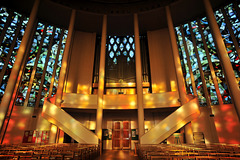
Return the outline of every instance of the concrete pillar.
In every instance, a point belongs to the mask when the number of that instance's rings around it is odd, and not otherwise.
[[[140,45],[139,28],[138,20],[138,16],[135,12],[134,17],[134,28],[135,46],[135,55],[136,73],[136,81],[137,97],[138,115],[138,121],[139,139],[144,133],[144,115],[143,100],[143,96],[142,79],[142,67],[141,62]]]
[[[209,23],[210,26],[212,30],[212,34],[215,40],[216,46],[218,49],[218,53],[227,81],[230,92],[231,93],[232,101],[233,102],[237,112],[239,120],[240,120],[240,92],[237,80],[234,73],[231,62],[230,61],[225,45],[223,41],[222,35],[221,35],[219,27],[215,18],[214,13],[209,0],[203,0]]]
[[[166,6],[166,11],[168,26],[171,42],[172,49],[176,71],[177,82],[178,86],[179,98],[180,96],[181,105],[184,105],[186,102],[187,104],[187,97],[183,74],[181,64],[180,57],[179,55],[177,42],[174,28],[173,23],[169,6]],[[185,131],[185,135],[186,143],[193,143],[193,134],[191,124],[191,122],[187,124],[184,129]],[[194,81],[193,83],[195,83]]]
[[[63,55],[62,64],[60,72],[59,80],[58,85],[56,96],[55,104],[59,107],[60,107],[62,99],[63,89],[65,78],[66,73],[67,69],[67,65],[68,61],[71,43],[74,29],[75,20],[76,14],[76,10],[72,10],[72,12],[71,16],[68,30],[68,34],[66,42],[65,49]],[[48,142],[54,143],[54,140],[56,143],[56,138],[57,132],[55,132],[56,129],[54,125],[52,125],[51,132],[49,137],[50,141]],[[53,127],[53,132],[52,130]]]
[[[59,80],[58,85],[56,96],[56,99],[55,104],[60,107],[60,106],[62,99],[63,88],[64,86],[65,77],[67,69],[67,65],[70,52],[70,48],[72,40],[72,38],[74,30],[75,20],[76,14],[76,10],[72,10],[69,26],[68,30],[68,34],[66,42],[65,49],[63,55],[62,64],[60,72]]]
[[[14,64],[10,75],[6,89],[0,105],[0,126],[2,126],[5,116],[6,113],[8,109],[9,105],[11,101],[12,96],[18,77],[21,67],[22,64],[24,59],[24,55],[28,45],[28,42],[31,38],[31,34],[32,30],[34,27],[34,22],[35,22],[38,10],[38,5],[39,7],[40,0],[35,0],[31,13],[29,19],[24,35],[18,51],[15,63]]]
[[[98,91],[98,105],[96,117],[96,132],[95,132],[100,140],[102,139],[102,128],[103,110],[103,103],[104,87],[105,69],[105,63],[106,51],[106,47],[107,29],[107,15],[105,15],[103,16],[102,33],[101,42],[100,59],[99,74]]]

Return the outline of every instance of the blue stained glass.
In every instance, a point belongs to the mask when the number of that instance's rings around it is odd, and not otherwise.
[[[187,45],[187,49],[189,53],[190,61],[194,78],[197,91],[198,98],[200,103],[200,105],[205,106],[206,104],[206,98],[204,97],[203,86],[200,73],[198,66],[198,64],[195,51],[194,52],[194,47],[193,45],[190,31],[189,26],[188,24],[184,24],[183,27],[183,28],[185,35],[185,40]]]
[[[111,45],[108,45],[108,51],[112,50],[111,49]]]
[[[134,56],[134,52],[131,50],[130,49],[129,55],[132,59]]]
[[[46,59],[49,47],[50,39],[52,35],[53,30],[53,26],[48,26],[46,31],[46,35],[44,37],[41,53],[39,57],[39,58],[35,75],[33,82],[33,84],[30,92],[30,96],[28,102],[28,106],[34,107],[36,103],[37,96],[41,96],[42,95],[38,95],[39,89],[41,83],[41,79],[43,72],[44,67],[46,62]]]
[[[219,26],[221,34],[223,38],[223,40],[225,44],[228,54],[229,57],[235,74],[237,80],[240,85],[240,60],[237,53],[236,49],[234,45],[228,29],[226,26],[225,19],[224,19],[222,11],[220,9],[215,12],[215,16]]]
[[[121,51],[123,51],[124,47],[125,46],[121,43],[119,48],[120,48]]]
[[[111,38],[110,41],[111,44],[115,43],[114,42],[114,38]]]
[[[132,47],[134,51],[135,49],[135,44],[132,44]]]
[[[114,51],[116,51],[118,47],[117,44],[116,45],[115,43],[113,47]]]
[[[127,42],[127,38],[125,36],[123,39],[123,43],[126,44]]]
[[[121,52],[119,50],[116,54],[116,56],[120,56],[121,54]]]
[[[21,82],[17,96],[16,105],[23,105],[26,99],[27,92],[28,88],[28,86],[30,79],[33,68],[36,58],[37,53],[39,48],[40,43],[43,32],[45,26],[41,23],[38,23],[37,30],[36,30],[33,38],[33,42],[31,48],[30,53],[29,53],[26,65],[25,70],[22,77],[22,82]]]
[[[226,104],[231,103],[231,98],[228,89],[224,74],[223,70],[221,66],[220,61],[218,57],[217,50],[215,46],[208,22],[206,17],[205,17],[201,19],[201,24],[206,41],[210,56],[211,56],[211,60],[216,74],[219,88],[220,92],[221,95],[224,103]]]
[[[116,56],[113,60],[114,64],[117,64],[117,61]]]
[[[183,72],[185,79],[186,87],[188,95],[189,94],[193,94],[193,90],[192,85],[191,78],[189,70],[187,63],[187,58],[183,42],[183,38],[180,30],[180,27],[176,27],[175,30],[176,30],[177,38],[178,41],[177,41],[179,49],[179,53],[181,58],[181,63]]]
[[[218,104],[218,100],[215,87],[213,82],[212,79],[211,73],[207,58],[205,49],[204,48],[202,38],[198,28],[198,25],[196,21],[195,21],[191,22],[191,23],[193,30],[193,32],[196,38],[196,45],[198,50],[199,56],[201,62],[202,68],[204,75],[204,77],[207,87],[211,101],[211,104],[214,105]]]
[[[123,55],[126,56],[127,56],[127,51],[123,51]]]
[[[112,59],[114,56],[114,52],[112,50],[109,55]]]
[[[6,8],[5,7],[1,7],[0,10],[0,36],[5,25],[7,18],[9,15],[9,13],[8,13]]]
[[[130,49],[131,48],[129,43],[127,43],[126,48],[129,52]]]
[[[116,41],[118,45],[120,42],[120,38],[117,38]]]
[[[58,83],[59,76],[61,67],[63,54],[65,47],[67,37],[68,33],[68,30],[64,30],[63,39],[62,37],[62,42],[58,42],[61,43],[61,47],[59,56],[58,60],[56,60],[58,64],[57,65],[56,72],[54,80],[53,88],[52,92],[52,96],[56,94]]]
[[[134,43],[133,42],[133,38],[131,36],[129,39],[130,44]]]
[[[238,19],[236,14],[237,14],[234,8],[233,9],[233,5],[232,3],[230,4],[225,7],[224,7],[226,11],[228,18],[230,22],[235,36],[238,42],[238,45],[240,45],[240,23],[239,19]]]

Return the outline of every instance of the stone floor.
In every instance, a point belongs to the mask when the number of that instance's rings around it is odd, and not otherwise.
[[[101,156],[96,159],[97,160],[139,160],[137,156],[134,156],[134,151],[130,150],[104,150]]]

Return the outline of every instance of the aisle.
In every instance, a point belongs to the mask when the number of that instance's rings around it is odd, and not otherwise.
[[[134,152],[130,150],[104,150],[102,155],[98,158],[95,160],[139,160],[137,159],[139,158],[134,156]]]

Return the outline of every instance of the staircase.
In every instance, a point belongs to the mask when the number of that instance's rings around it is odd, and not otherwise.
[[[189,102],[180,107],[174,112],[162,121],[160,122],[153,128],[142,136],[140,139],[141,144],[158,144],[160,143],[171,135],[178,130],[191,121],[196,118],[200,115],[199,107],[197,98],[192,96],[189,96],[189,99],[191,99]]]
[[[76,120],[71,116],[63,110],[55,105],[54,103],[55,101],[55,97],[51,97],[49,98],[45,98],[45,99],[42,112],[42,117],[46,119],[51,123],[57,126],[58,127],[74,139],[78,142],[84,144],[98,144],[98,137],[92,132],[84,126],[78,121]]]

